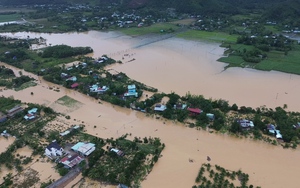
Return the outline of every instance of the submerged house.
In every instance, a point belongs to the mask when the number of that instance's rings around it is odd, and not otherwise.
[[[173,108],[175,109],[179,109],[182,110],[186,108],[187,106],[187,104],[177,103],[179,104],[174,104]]]
[[[278,139],[282,139],[282,136],[279,129],[278,131],[275,126],[276,125],[270,124],[268,124],[267,127],[268,132],[271,134],[276,135],[274,136]]]
[[[215,119],[215,115],[210,113],[207,113],[206,115],[209,120],[212,121]]]
[[[131,96],[138,97],[138,94],[136,90],[136,86],[134,84],[132,85],[128,85],[127,89],[128,87],[128,92],[123,95],[126,97],[130,97]]]
[[[72,76],[68,78],[67,77],[66,81],[71,81],[76,82],[77,81],[77,77],[76,76]]]
[[[23,111],[23,108],[19,106],[15,106],[15,107],[7,111],[7,117],[12,117],[16,114]]]
[[[5,122],[7,120],[7,116],[1,112],[0,113],[0,123],[3,122]]]
[[[109,88],[110,87],[105,86],[99,87],[96,83],[94,86],[93,84],[90,88],[90,92],[95,92],[101,94],[105,93]]]
[[[71,85],[72,90],[73,89],[78,87],[79,85],[79,83],[75,83]]]
[[[202,110],[198,108],[187,108],[187,109],[190,113],[190,115],[198,115],[202,113]]]
[[[164,105],[160,104],[156,104],[154,108],[154,111],[162,112],[166,110],[168,108]]]
[[[244,119],[240,120],[238,120],[236,121],[240,124],[241,128],[245,129],[249,129],[254,127],[254,125],[252,121]]]

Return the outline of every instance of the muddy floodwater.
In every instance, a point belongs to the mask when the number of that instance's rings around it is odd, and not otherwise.
[[[153,117],[148,117],[142,113],[104,103],[100,104],[96,100],[72,90],[68,90],[42,80],[38,85],[18,92],[10,90],[3,90],[0,95],[12,96],[25,102],[37,103],[52,107],[59,112],[66,113],[71,116],[70,123],[84,122],[87,133],[104,138],[117,137],[127,133],[133,134],[128,138],[149,136],[159,137],[166,146],[158,162],[142,184],[143,188],[161,187],[166,188],[185,188],[193,185],[201,164],[206,162],[207,156],[211,158],[210,164],[217,164],[229,170],[241,170],[250,176],[250,184],[267,188],[298,187],[298,174],[300,167],[300,150],[285,149],[258,141],[234,138],[226,135],[218,134],[212,134],[208,132],[195,130],[178,123],[164,120],[158,120]],[[167,92],[174,91],[182,95],[189,91],[193,94],[201,94],[207,97],[227,99],[232,103],[254,107],[265,105],[272,107],[287,104],[290,110],[300,111],[300,102],[297,95],[300,91],[300,76],[276,72],[265,72],[248,69],[233,68],[223,71],[224,64],[215,61],[222,55],[223,49],[216,44],[188,41],[181,39],[172,38],[153,43],[147,38],[132,38],[115,33],[101,33],[92,31],[87,33],[53,34],[20,33],[14,35],[36,37],[41,36],[48,39],[48,43],[53,45],[62,43],[74,46],[91,46],[95,51],[93,56],[98,57],[104,54],[108,54],[112,57],[122,60],[125,64],[112,66],[108,68],[124,72],[129,76],[146,84],[156,87],[161,91]],[[67,110],[65,106],[61,106],[54,101],[65,95],[68,95],[82,104],[78,108]],[[60,92],[53,91],[48,87],[60,87]],[[138,45],[142,43],[149,45]]]
[[[34,38],[38,38],[42,37],[47,39],[46,45],[66,44],[72,46],[91,46],[94,50],[92,56],[99,57],[105,54],[117,60],[121,60],[124,64],[111,66],[107,68],[123,72],[130,77],[146,84],[157,88],[161,91],[168,93],[172,91],[184,96],[187,92],[203,95],[207,98],[220,99],[228,100],[231,104],[235,103],[239,106],[249,106],[255,108],[265,105],[271,108],[287,104],[289,110],[296,111],[300,111],[300,100],[297,99],[300,92],[300,76],[273,71],[269,72],[260,71],[246,68],[230,68],[224,71],[226,64],[215,61],[222,56],[224,49],[219,47],[218,43],[210,43],[198,41],[190,41],[173,37],[166,39],[160,36],[131,37],[115,32],[108,32],[106,33],[93,31],[82,33],[50,34],[41,33],[28,33],[24,32],[11,34],[12,33],[4,33],[1,35],[23,38],[29,37]],[[32,48],[38,48],[43,46],[35,46]]]
[[[207,156],[211,157],[210,164],[217,164],[230,170],[241,170],[250,175],[250,183],[256,185],[268,188],[297,187],[298,177],[300,166],[299,155],[300,157],[300,150],[283,149],[279,146],[274,146],[263,142],[245,139],[234,138],[226,135],[214,134],[189,128],[181,124],[164,120],[158,120],[153,117],[147,117],[146,114],[122,108],[105,103],[99,104],[96,100],[72,90],[60,88],[60,93],[49,89],[49,87],[60,87],[53,84],[43,81],[38,85],[21,91],[3,90],[0,94],[6,96],[12,96],[25,102],[32,102],[54,107],[59,112],[66,113],[66,107],[56,103],[57,99],[66,95],[84,104],[75,109],[70,109],[67,113],[71,116],[70,123],[76,124],[84,122],[87,133],[104,138],[118,137],[129,132],[133,135],[128,138],[149,136],[154,137],[159,137],[166,146],[159,161],[154,167],[152,171],[142,183],[142,187],[147,188],[160,187],[169,188],[173,187],[184,188],[192,186],[201,164],[206,162]],[[47,172],[44,176],[42,171],[42,177],[48,177]],[[34,92],[33,97],[29,92]]]

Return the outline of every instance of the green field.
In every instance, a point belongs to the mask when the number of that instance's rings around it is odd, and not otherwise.
[[[223,57],[218,60],[218,61],[226,63],[228,63],[228,67],[227,65],[226,68],[233,67],[249,67],[265,71],[269,71],[273,70],[300,75],[300,47],[299,45],[295,45],[293,50],[289,51],[287,55],[283,54],[285,53],[281,51],[276,51],[274,50],[267,53],[267,58],[256,64],[257,63],[251,63],[245,62],[241,56],[233,55],[232,54],[227,57]],[[231,45],[233,50],[243,50],[244,48],[248,50],[255,47],[241,44],[233,44]]]
[[[225,42],[236,42],[237,36],[238,35],[231,35],[226,33],[220,32],[212,32],[204,31],[192,30],[188,30],[188,31],[181,33],[177,34],[177,37],[188,39],[192,39],[209,41],[214,42],[220,42],[220,43],[224,41]]]
[[[300,51],[300,46],[295,46],[297,47],[293,50],[288,52],[288,55],[284,55],[284,52],[274,51],[268,53],[268,58],[265,60],[259,63],[255,66],[256,69],[265,70],[267,71],[274,70],[285,72],[287,73],[300,74],[300,56],[299,49]]]
[[[2,15],[0,15],[0,22],[4,22],[13,21],[20,20],[21,18],[22,17],[18,14],[6,14],[8,15],[4,14]]]
[[[169,30],[171,29],[174,31],[176,31],[180,28],[174,24],[168,23],[158,23],[150,26],[145,26],[138,28],[139,27],[125,28],[121,28],[118,30],[127,35],[133,36],[137,36],[151,34],[160,34],[162,33],[161,30],[167,31],[165,33]]]

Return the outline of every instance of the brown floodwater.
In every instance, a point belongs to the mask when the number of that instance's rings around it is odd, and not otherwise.
[[[66,94],[84,104],[79,108],[68,113],[71,117],[71,121],[76,118],[76,122],[83,122],[86,127],[87,133],[104,138],[117,137],[127,133],[133,134],[128,138],[149,136],[154,137],[159,137],[166,146],[160,159],[146,179],[141,185],[146,188],[161,187],[169,188],[174,187],[184,188],[192,186],[201,164],[207,162],[205,157],[210,156],[212,164],[217,164],[231,170],[241,170],[250,175],[250,183],[264,187],[276,188],[285,187],[297,187],[298,177],[297,173],[300,167],[300,163],[298,159],[300,154],[300,150],[285,150],[278,146],[273,146],[263,142],[246,139],[240,139],[220,134],[214,134],[204,131],[199,131],[186,127],[179,123],[163,120],[158,120],[153,117],[147,117],[146,114],[122,108],[105,103],[101,104],[97,103],[97,101],[79,93],[62,88],[60,92],[52,91],[44,87],[43,80],[41,85],[40,85],[17,92],[10,90],[3,91],[0,95],[9,96],[13,95],[17,99],[27,102],[33,102],[50,106],[59,98]],[[34,96],[30,96],[30,91],[34,91]],[[189,163],[189,159],[193,159],[193,163]],[[45,174],[40,176],[47,177],[48,173]],[[55,110],[60,111],[59,105]],[[64,106],[60,110],[65,111]]]
[[[214,134],[204,131],[199,131],[186,127],[182,124],[165,120],[158,120],[153,117],[148,117],[142,113],[104,103],[100,105],[97,101],[75,91],[62,88],[53,84],[41,80],[38,86],[33,87],[17,92],[10,90],[3,90],[0,95],[12,96],[25,102],[31,102],[52,106],[58,98],[67,95],[83,103],[78,109],[68,111],[72,122],[76,117],[76,121],[84,122],[86,132],[103,138],[118,137],[127,133],[133,134],[128,138],[149,136],[158,137],[167,145],[160,159],[146,179],[141,185],[146,188],[161,187],[167,188],[172,187],[185,188],[193,185],[198,171],[202,163],[206,162],[207,155],[211,157],[210,163],[219,165],[230,170],[241,170],[250,175],[250,183],[255,185],[269,188],[298,187],[298,172],[300,168],[299,154],[300,150],[285,149],[265,143],[248,139],[240,139],[220,134]],[[149,85],[156,87],[165,92],[174,91],[183,94],[189,91],[196,94],[202,94],[207,97],[228,99],[231,103],[256,107],[264,104],[270,107],[287,104],[291,110],[299,110],[299,100],[295,97],[299,90],[297,86],[300,82],[299,76],[275,72],[264,72],[248,69],[231,68],[222,72],[224,65],[215,61],[220,55],[223,49],[219,48],[216,44],[208,44],[177,39],[163,41],[139,48],[129,50],[131,57],[120,54],[126,64],[113,66],[114,69],[124,71],[130,76]],[[59,112],[66,112],[66,108],[56,104],[55,109]],[[59,87],[61,92],[51,91],[48,87]],[[120,40],[117,38],[108,38],[107,41]],[[87,33],[73,35],[81,35],[83,40]],[[124,49],[129,48],[134,42],[128,46],[124,45]],[[189,163],[189,159],[193,159],[193,163]],[[30,95],[31,90],[35,95]],[[135,61],[129,61],[134,57]],[[131,39],[120,39],[126,41]]]
[[[115,32],[105,32],[90,31],[83,33],[76,33],[54,34],[24,32],[16,33],[3,33],[2,35],[12,36],[21,38],[32,37],[38,38],[41,37],[47,39],[47,45],[65,44],[73,46],[91,46],[94,50],[93,57],[100,57],[103,53],[117,60],[121,60],[124,64],[119,64],[108,67],[125,73],[132,78],[159,89],[161,91],[168,93],[172,91],[184,96],[187,93],[204,95],[206,98],[221,99],[229,100],[230,104],[236,103],[239,106],[249,106],[255,108],[265,105],[271,108],[287,104],[289,110],[294,111],[300,111],[300,100],[298,100],[298,93],[300,93],[300,87],[296,87],[300,84],[300,76],[273,71],[267,72],[244,68],[230,68],[224,71],[226,64],[215,61],[222,56],[224,49],[219,47],[217,43],[210,43],[198,41],[191,41],[175,38],[171,38],[152,43],[158,39],[153,40],[151,36],[134,38]]]
[[[14,142],[15,138],[11,137],[6,138],[2,136],[0,136],[0,145],[1,145],[0,149],[0,153],[5,152],[8,147]]]

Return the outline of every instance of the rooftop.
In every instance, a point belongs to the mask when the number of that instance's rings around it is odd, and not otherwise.
[[[51,150],[51,148],[56,148],[54,149],[60,150],[62,148],[56,141],[52,141],[47,147],[47,149]]]

